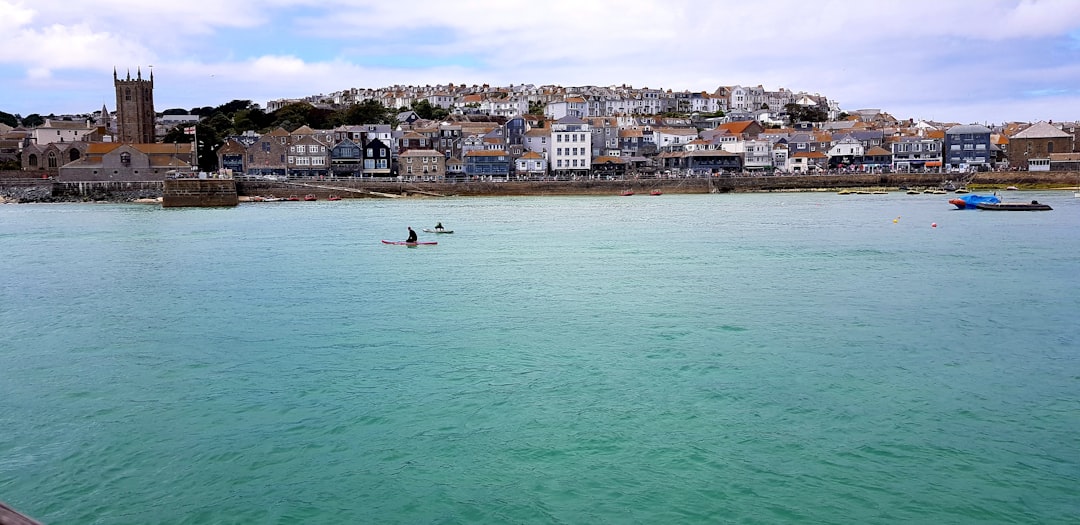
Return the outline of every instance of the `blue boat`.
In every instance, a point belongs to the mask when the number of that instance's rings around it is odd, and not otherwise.
[[[954,205],[959,209],[975,209],[979,203],[988,204],[996,204],[1001,202],[998,196],[994,195],[988,196],[982,196],[975,194],[967,194],[949,200],[949,203]]]

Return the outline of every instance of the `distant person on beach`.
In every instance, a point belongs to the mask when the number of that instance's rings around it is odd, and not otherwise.
[[[417,235],[415,231],[409,225],[408,229],[409,233],[406,242],[410,243],[414,243],[417,242]]]

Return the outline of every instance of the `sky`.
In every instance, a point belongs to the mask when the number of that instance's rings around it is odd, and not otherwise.
[[[554,0],[413,0],[408,2],[356,0],[195,0],[162,2],[145,0],[0,0],[0,109],[16,115],[87,113],[116,106],[112,74],[155,76],[155,110],[216,106],[235,100],[250,100],[264,107],[269,100],[330,93],[351,88],[452,84],[599,86],[629,85],[633,87],[711,93],[721,86],[758,86],[824,95],[838,102],[842,110],[879,109],[901,119],[980,124],[1080,120],[1080,0]]]

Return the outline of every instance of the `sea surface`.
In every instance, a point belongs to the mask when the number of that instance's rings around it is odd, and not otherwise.
[[[138,204],[29,204],[0,206],[0,500],[47,524],[465,524],[784,523],[891,524],[1080,523],[1080,201],[1069,192],[1008,192],[1011,201],[1036,199],[1054,206],[1050,212],[955,211],[944,195],[812,193],[360,200],[242,204],[231,209],[170,209]],[[454,234],[419,234],[439,245],[416,247],[382,245],[440,221]]]

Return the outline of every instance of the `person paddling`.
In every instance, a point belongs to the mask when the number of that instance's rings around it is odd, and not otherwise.
[[[417,235],[415,231],[409,225],[408,230],[409,232],[408,237],[406,241],[408,243],[416,243],[417,241]]]
[[[444,230],[444,228],[441,223],[442,222],[438,222],[434,228],[435,230],[440,232]]]

